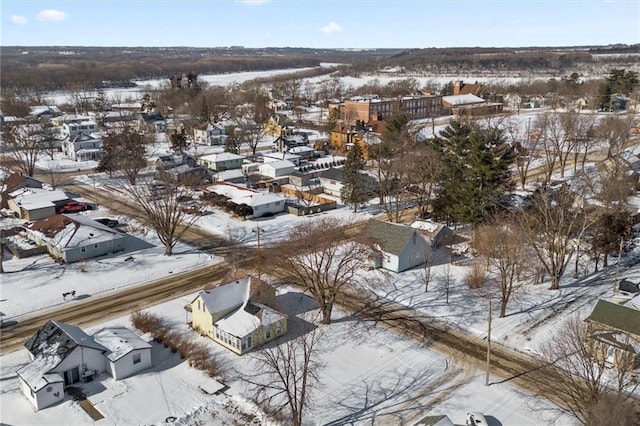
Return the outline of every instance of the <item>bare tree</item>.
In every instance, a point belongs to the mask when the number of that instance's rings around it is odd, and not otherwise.
[[[630,144],[630,130],[633,125],[634,117],[633,115],[628,115],[624,116],[608,116],[601,121],[597,127],[596,134],[606,142],[607,150],[607,158],[612,158],[620,155]]]
[[[526,246],[522,243],[520,233],[517,226],[517,222],[507,217],[495,216],[485,224],[475,228],[473,238],[473,248],[481,255],[485,256],[490,266],[497,270],[499,278],[497,285],[500,298],[500,318],[505,317],[507,305],[513,293],[517,291],[521,284],[520,278],[525,269],[527,250]]]
[[[194,190],[189,186],[180,184],[168,174],[164,174],[158,184],[147,180],[136,185],[128,185],[127,188],[135,203],[143,210],[150,225],[154,230],[165,248],[165,256],[171,256],[174,248],[180,238],[196,221],[197,216],[186,213],[182,208],[183,204],[181,200],[192,197]]]
[[[576,232],[581,231],[584,218],[581,213],[574,208],[575,195],[566,185],[557,190],[553,191],[549,189],[539,191],[534,195],[531,207],[520,215],[520,227],[523,231],[523,235],[536,254],[544,268],[551,278],[551,284],[550,289],[559,289],[559,283],[574,252],[575,247],[573,241]]]
[[[255,157],[257,148],[259,143],[266,134],[265,128],[265,124],[273,112],[268,106],[268,96],[259,88],[253,88],[243,95],[245,103],[240,109],[240,115],[236,120],[236,126],[239,131],[239,136],[242,142],[247,145],[251,152],[252,158]]]
[[[299,286],[310,293],[320,308],[323,324],[330,324],[332,309],[339,293],[346,286],[356,285],[357,273],[362,267],[371,251],[368,244],[345,240],[345,233],[351,225],[348,221],[323,218],[313,221],[305,222],[301,225],[291,230],[287,239],[276,247],[277,253],[272,256],[274,263],[278,268],[283,282]]]
[[[96,170],[100,172],[109,172],[120,171],[127,179],[130,185],[135,185],[137,177],[140,172],[146,165],[146,151],[145,146],[146,140],[145,136],[140,133],[133,130],[127,126],[122,132],[111,134],[104,139],[102,148],[103,154],[101,161]]]
[[[33,176],[34,174],[37,162],[46,145],[48,138],[41,124],[37,122],[31,122],[21,126],[15,126],[10,129],[5,140],[7,152],[15,160],[20,171],[28,176]]]
[[[294,426],[302,426],[305,411],[310,405],[312,390],[320,384],[320,372],[324,365],[320,359],[319,344],[322,334],[317,327],[312,330],[307,327],[299,338],[287,339],[287,335],[279,339],[274,344],[268,345],[253,353],[251,357],[257,361],[257,367],[249,374],[242,375],[243,380],[250,384],[256,394],[257,403],[275,416],[282,415],[284,410],[288,411],[290,424]]]
[[[408,155],[404,164],[407,170],[406,181],[406,189],[409,198],[414,202],[420,217],[424,217],[427,215],[436,186],[439,182],[444,168],[438,153],[429,146],[417,145],[410,155]]]
[[[604,423],[617,425],[638,424],[637,407],[633,399],[633,393],[637,385],[630,369],[624,366],[625,362],[631,362],[632,354],[622,355],[626,351],[615,350],[605,338],[599,338],[599,331],[586,327],[579,318],[574,316],[568,319],[554,336],[542,345],[539,351],[539,360],[545,374],[534,376],[540,378],[546,396],[553,395],[552,402],[562,411],[573,415],[581,424],[593,426],[600,425],[597,420],[601,415],[595,407],[602,407],[602,403],[616,401],[622,404],[615,407],[627,409],[625,417],[630,416],[635,420],[630,423]],[[619,368],[613,369],[608,368],[608,358],[616,352],[619,356]],[[630,340],[628,336],[622,336],[619,346],[629,345]]]

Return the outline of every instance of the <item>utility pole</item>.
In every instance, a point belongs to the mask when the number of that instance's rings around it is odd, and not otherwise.
[[[489,299],[488,323],[487,346],[486,372],[485,386],[489,386],[490,366],[491,341],[491,332],[492,310],[492,306],[491,299]]]
[[[260,242],[260,235],[262,231],[258,225],[255,230],[252,231],[257,234],[257,244],[258,264],[258,280],[261,280],[261,252],[260,247],[261,249]]]

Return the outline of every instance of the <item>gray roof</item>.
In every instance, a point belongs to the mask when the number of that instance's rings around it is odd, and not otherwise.
[[[342,181],[343,177],[343,169],[333,168],[329,168],[329,169],[321,171],[319,175],[319,177],[333,180],[338,181]]]
[[[372,239],[384,252],[396,255],[399,255],[402,250],[417,231],[409,226],[402,224],[393,223],[380,221],[375,219],[370,219],[366,224],[363,230],[364,234]]]
[[[62,355],[63,360],[65,355],[70,352],[77,346],[81,346],[103,351],[108,350],[103,346],[94,341],[93,337],[86,333],[80,328],[70,324],[50,320],[41,328],[25,343],[25,347],[35,356],[42,351],[44,347],[53,345],[55,343],[59,343],[69,350]]]

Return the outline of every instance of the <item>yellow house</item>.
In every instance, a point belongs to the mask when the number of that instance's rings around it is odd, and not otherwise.
[[[202,335],[210,337],[216,342],[239,355],[243,354],[287,333],[287,316],[275,310],[275,289],[268,284],[254,277],[245,277],[199,293],[191,303],[192,321],[190,326]]]
[[[290,135],[292,131],[295,127],[295,123],[285,115],[278,115],[270,117],[265,123],[264,126],[264,131],[265,135],[275,137]]]

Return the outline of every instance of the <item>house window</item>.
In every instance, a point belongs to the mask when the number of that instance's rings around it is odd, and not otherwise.
[[[141,354],[137,353],[139,354],[133,354],[132,360],[134,365],[140,363],[141,361]]]
[[[276,335],[278,335],[282,333],[282,326],[281,322],[277,322],[276,325]]]
[[[200,310],[201,308],[200,304],[200,300],[198,300],[197,303],[197,309]]]
[[[86,247],[81,247],[81,251],[82,253],[86,252]]]
[[[269,327],[266,331],[266,338],[269,339],[271,338],[271,330]]]
[[[107,245],[108,247],[112,247],[113,246],[113,242],[114,241],[111,240],[107,241]]]
[[[96,248],[98,248],[98,244],[94,244],[94,248],[98,249]]]
[[[250,336],[248,336],[246,340],[246,345],[247,349],[251,348],[252,346],[252,337]]]

